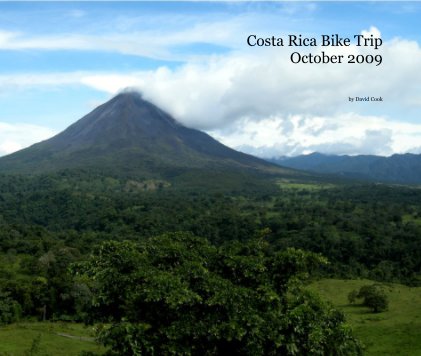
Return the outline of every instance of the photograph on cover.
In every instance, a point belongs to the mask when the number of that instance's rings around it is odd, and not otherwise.
[[[369,355],[420,354],[421,302],[421,2],[375,1],[91,1],[0,2],[0,354],[25,355]]]

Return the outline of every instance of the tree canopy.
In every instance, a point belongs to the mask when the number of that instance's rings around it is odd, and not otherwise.
[[[89,261],[77,265],[74,269],[75,274],[89,283],[93,296],[89,314],[94,322],[103,322],[103,327],[98,329],[99,340],[110,348],[110,354],[139,355],[218,355],[222,354],[243,355],[301,355],[305,354],[322,355],[357,355],[361,353],[360,346],[344,323],[344,316],[330,305],[323,302],[315,295],[301,288],[302,283],[313,269],[327,261],[319,255],[294,249],[274,252],[263,239],[252,239],[246,243],[230,242],[218,247],[212,245],[207,240],[188,233],[171,233],[139,242],[107,242],[101,245]]]

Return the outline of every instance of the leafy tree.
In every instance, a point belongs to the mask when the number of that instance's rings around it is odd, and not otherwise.
[[[387,296],[384,291],[382,287],[378,284],[373,284],[371,285],[362,286],[358,294],[358,298],[363,298],[363,305],[369,307],[373,312],[378,313],[384,311],[388,309],[388,304],[389,304]]]
[[[18,321],[21,313],[21,307],[18,302],[17,302],[10,297],[10,293],[0,290],[0,324],[6,324]]]
[[[343,315],[311,293],[304,291],[301,287],[302,282],[315,267],[327,262],[318,255],[293,249],[273,253],[265,241],[258,239],[242,243],[233,241],[217,248],[205,240],[186,233],[172,233],[149,239],[141,243],[125,242],[106,242],[98,249],[89,262],[77,264],[73,269],[75,274],[91,278],[90,286],[93,298],[89,314],[92,322],[104,322],[103,326],[98,328],[98,339],[110,349],[109,355],[218,355],[222,354],[239,355],[327,355],[361,355],[361,347],[344,323]]]

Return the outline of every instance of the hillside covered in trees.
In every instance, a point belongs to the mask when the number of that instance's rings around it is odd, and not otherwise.
[[[365,278],[416,285],[420,285],[421,256],[419,250],[421,231],[421,193],[417,188],[313,181],[292,182],[284,179],[245,181],[202,189],[162,184],[152,180],[139,181],[74,171],[32,176],[1,176],[0,182],[1,237],[0,304],[1,321],[5,323],[27,318],[81,321],[109,325],[99,331],[99,339],[113,351],[125,347],[125,354],[136,354],[134,341],[142,354],[154,354],[150,349],[158,339],[161,348],[156,354],[168,353],[172,350],[187,354],[200,354],[205,347],[212,354],[220,354],[221,348],[232,348],[242,354],[254,344],[256,354],[300,354],[316,347],[324,355],[345,345],[343,354],[355,354],[361,347],[343,327],[344,316],[314,295],[308,295],[302,288],[309,280],[319,277]],[[322,339],[317,339],[310,325],[314,317],[320,321],[318,328]],[[301,331],[289,330],[288,323],[303,325]],[[272,321],[273,334],[263,326],[276,318],[278,325]],[[214,337],[204,343],[203,338],[212,329]],[[164,323],[159,315],[162,311],[168,317]]]
[[[97,339],[111,355],[267,355],[359,355],[364,351],[340,311],[306,288],[307,284],[320,277],[365,278],[383,282],[398,282],[413,286],[421,285],[421,190],[417,187],[393,186],[355,182],[313,175],[282,168],[226,147],[202,132],[181,126],[165,112],[132,93],[117,96],[51,139],[0,159],[0,202],[0,324],[26,320],[81,322],[95,326]]]

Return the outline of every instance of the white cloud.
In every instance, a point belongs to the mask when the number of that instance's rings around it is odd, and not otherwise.
[[[0,30],[0,48],[2,48],[8,43],[12,41],[18,34],[17,32],[5,31]]]
[[[36,75],[0,76],[0,92],[13,85],[20,87],[43,85],[59,85],[80,84],[112,94],[126,87],[138,87],[145,97],[169,112],[185,125],[210,131],[228,145],[267,155],[272,154],[298,154],[315,150],[325,152],[386,154],[416,150],[421,140],[421,125],[406,123],[410,118],[406,115],[420,108],[421,88],[421,49],[417,42],[396,38],[387,42],[378,50],[353,46],[345,48],[323,48],[328,54],[381,54],[384,62],[378,66],[371,64],[292,64],[288,56],[294,50],[288,47],[271,49],[258,48],[245,52],[191,61],[184,65],[173,69],[162,67],[156,70],[125,73],[88,73],[82,72]],[[356,96],[383,97],[383,103],[369,102],[350,103],[348,99]],[[373,34],[380,37],[380,31],[375,27],[360,32],[366,36]],[[0,35],[0,41],[11,42],[9,34]],[[311,48],[301,47],[300,53],[310,52]],[[220,37],[223,42],[223,34],[214,34]],[[321,52],[319,47],[312,52]]]
[[[77,9],[64,12],[69,18],[84,19],[69,27],[68,18],[63,18],[63,25],[53,33],[37,33],[15,32],[0,30],[0,50],[66,50],[99,51],[133,55],[164,60],[188,60],[198,57],[194,46],[198,44],[204,44],[222,47],[228,50],[236,50],[243,49],[245,45],[245,35],[250,31],[269,34],[283,32],[290,25],[299,29],[301,24],[308,20],[307,15],[315,11],[318,5],[309,3],[304,4],[280,3],[240,4],[233,2],[229,7],[238,7],[238,11],[230,12],[221,11],[208,13],[192,12],[156,12],[152,14],[147,11],[134,11],[130,14],[118,11],[103,17]]]
[[[329,117],[320,117],[295,115],[287,117],[271,117],[259,122],[245,119],[240,123],[235,124],[235,129],[225,130],[218,130],[211,132],[213,136],[229,146],[237,148],[245,152],[264,157],[274,157],[282,155],[290,156],[315,152],[343,154],[366,154],[389,155],[393,153],[418,152],[421,139],[421,124],[413,124],[390,120],[382,117],[346,113]]]
[[[12,124],[0,122],[0,155],[5,155],[27,147],[35,143],[52,137],[55,133],[54,131],[48,128],[40,126],[28,124],[20,123]]]
[[[327,52],[366,54],[383,54],[383,63],[379,66],[364,64],[292,64],[289,59],[290,49],[286,48],[265,50],[261,49],[251,52],[211,58],[205,61],[192,62],[173,70],[163,67],[153,71],[132,73],[128,75],[108,74],[89,76],[83,79],[84,83],[97,89],[115,93],[125,87],[138,86],[146,97],[165,108],[185,123],[201,128],[210,129],[238,120],[245,116],[252,117],[256,120],[263,119],[275,114],[302,114],[323,115],[351,111],[363,112],[367,107],[377,105],[379,109],[388,106],[399,106],[400,111],[409,106],[418,105],[421,92],[419,85],[421,78],[421,50],[417,42],[395,39],[384,44],[382,49],[376,51],[365,48],[352,46],[341,50],[329,48]],[[382,104],[361,105],[348,103],[348,97],[367,96],[383,96],[385,100]],[[373,27],[363,33],[380,33]]]
[[[370,30],[362,30],[361,33],[365,38],[370,38],[371,34],[372,35],[376,38],[381,38],[381,33],[379,29],[373,26],[372,26],[368,29]]]
[[[185,60],[200,57],[187,47],[196,44],[207,44],[229,48],[233,48],[243,45],[243,38],[239,38],[237,34],[246,31],[248,24],[252,19],[248,17],[239,16],[225,20],[196,23],[190,26],[177,24],[176,28],[171,27],[159,30],[151,29],[122,30],[118,32],[92,33],[64,33],[36,35],[32,35],[22,32],[0,31],[0,50],[44,50],[48,51],[67,50],[90,51],[112,52],[164,60]],[[84,13],[76,10],[69,15],[83,17]]]
[[[35,88],[45,86],[60,86],[77,84],[81,83],[86,74],[79,72],[73,72],[71,73],[53,73],[39,74],[35,73],[15,74],[4,74],[0,75],[0,93],[4,91],[8,92],[12,89],[22,89]]]

